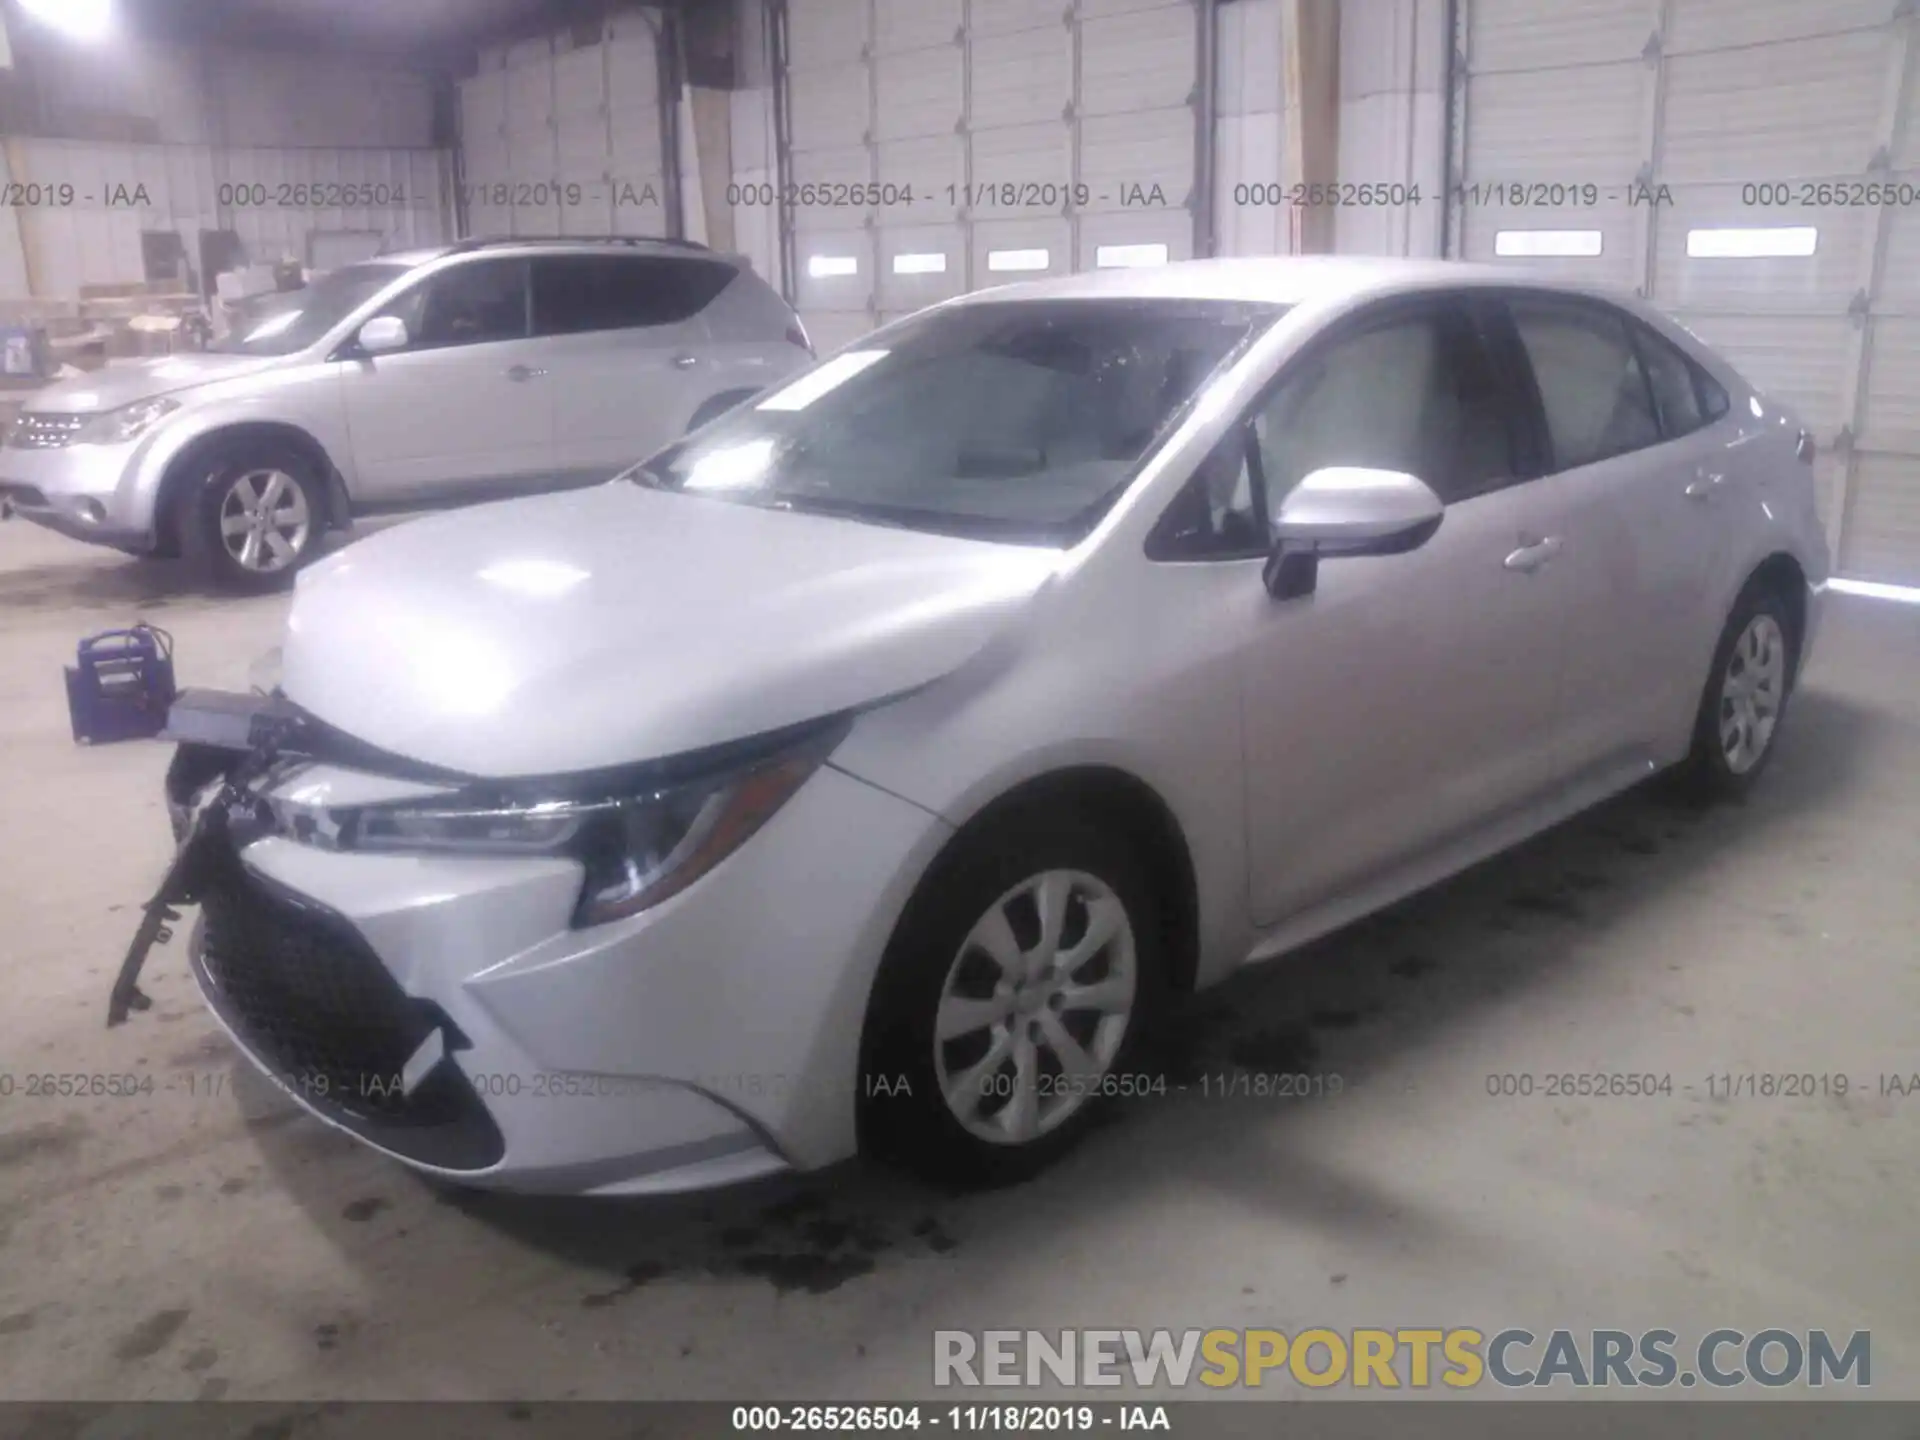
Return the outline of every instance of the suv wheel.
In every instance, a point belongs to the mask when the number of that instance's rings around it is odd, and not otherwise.
[[[222,588],[249,594],[283,588],[315,551],[324,526],[325,492],[309,458],[291,447],[268,443],[237,445],[214,452],[204,480],[186,496],[181,527],[183,546],[188,556]]]
[[[972,837],[941,862],[911,903],[887,951],[869,1010],[861,1086],[862,1134],[875,1152],[939,1181],[971,1186],[1011,1183],[1035,1174],[1078,1141],[1107,1097],[1124,1092],[1143,1017],[1154,1012],[1163,974],[1158,900],[1126,843],[1073,815],[1027,814]]]

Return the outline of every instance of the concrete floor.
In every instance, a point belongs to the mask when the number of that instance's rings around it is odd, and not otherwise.
[[[242,686],[251,659],[274,642],[285,602],[206,600],[173,569],[91,552],[18,524],[0,527],[0,915],[5,921],[0,1066],[16,1087],[0,1104],[0,1393],[14,1398],[881,1398],[929,1395],[933,1328],[1438,1325],[1671,1328],[1688,1341],[1715,1327],[1872,1329],[1875,1394],[1920,1398],[1920,1255],[1913,1243],[1920,1103],[1878,1097],[1876,1076],[1920,1071],[1920,609],[1841,598],[1766,782],[1750,805],[1697,815],[1636,794],[1197,1005],[1163,1046],[1171,1072],[1314,1067],[1345,1079],[1337,1101],[1142,1101],[1040,1183],[958,1202],[864,1169],[668,1204],[451,1199],[291,1111],[236,1063],[189,986],[178,949],[160,951],[150,975],[157,1009],[112,1034],[102,1027],[106,985],[168,851],[157,745],[77,749],[67,735],[60,673],[80,635],[146,617],[175,633],[183,683]],[[1666,1072],[1671,1098],[1553,1102],[1488,1097],[1489,1072]],[[1846,1100],[1708,1099],[1706,1075],[1732,1071],[1844,1072],[1856,1088]],[[156,1093],[126,1100],[26,1098],[26,1075],[44,1070],[151,1075]]]

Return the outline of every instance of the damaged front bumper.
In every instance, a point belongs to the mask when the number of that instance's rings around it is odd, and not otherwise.
[[[306,1111],[414,1168],[467,1185],[526,1191],[610,1195],[692,1190],[839,1160],[854,1152],[859,1030],[875,966],[912,877],[948,831],[933,815],[824,765],[759,833],[712,875],[643,913],[602,923],[574,923],[586,870],[566,855],[360,852],[291,830],[280,820],[300,795],[318,790],[372,804],[410,790],[471,782],[369,750],[277,700],[185,693],[167,733],[180,744],[169,779],[168,810],[186,837],[179,883],[156,898],[163,906],[201,905],[189,962],[211,1010],[248,1058]],[[831,868],[818,863],[820,834],[843,837]]]
[[[150,1000],[139,988],[138,980],[153,947],[170,942],[182,906],[199,903],[223,853],[231,848],[230,828],[236,811],[248,807],[251,782],[269,767],[300,725],[298,713],[277,697],[190,690],[175,698],[162,738],[178,742],[165,782],[165,802],[177,851],[155,892],[142,907],[142,918],[109,994],[107,1026],[122,1025],[132,1012],[150,1009]]]

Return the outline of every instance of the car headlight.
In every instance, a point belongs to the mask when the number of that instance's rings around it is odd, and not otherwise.
[[[565,856],[582,862],[586,875],[573,923],[587,927],[637,914],[677,894],[709,872],[756,834],[822,764],[831,746],[816,743],[720,773],[646,788],[633,794],[587,798],[471,799],[456,795],[332,810],[322,819],[296,810],[279,813],[280,828],[298,838],[353,851]]]
[[[161,397],[141,401],[90,417],[74,435],[74,443],[103,444],[123,443],[137,438],[165,416],[180,408],[178,402],[169,398]]]

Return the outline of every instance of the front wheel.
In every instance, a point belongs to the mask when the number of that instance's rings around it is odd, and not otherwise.
[[[245,444],[214,452],[203,469],[204,479],[185,496],[181,527],[183,545],[190,559],[222,589],[255,594],[284,587],[317,549],[324,526],[324,489],[310,461],[293,449],[271,444]]]
[[[1686,765],[1686,777],[1694,793],[1703,798],[1741,798],[1750,790],[1772,755],[1777,734],[1796,675],[1794,627],[1783,600],[1769,589],[1750,589],[1735,606],[1720,639],[1696,721],[1693,743]]]
[[[1031,816],[972,835],[936,868],[909,907],[887,952],[868,1015],[862,1081],[862,1134],[873,1151],[939,1181],[971,1186],[1009,1183],[1035,1174],[1078,1140],[1106,1098],[1121,1092],[1144,1014],[1152,1012],[1165,971],[1155,891],[1125,842],[1071,815]]]

